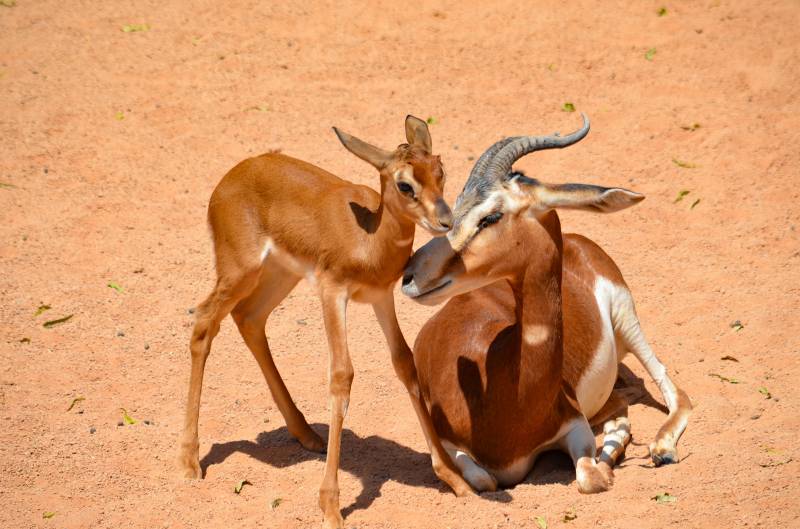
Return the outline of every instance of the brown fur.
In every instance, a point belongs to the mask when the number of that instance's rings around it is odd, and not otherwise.
[[[471,492],[441,445],[419,391],[413,357],[396,320],[392,289],[411,253],[415,222],[438,234],[449,229],[453,217],[442,198],[444,175],[439,158],[430,153],[431,138],[424,122],[411,116],[406,119],[407,143],[389,153],[334,128],[345,147],[380,171],[381,193],[341,179],[313,165],[279,154],[267,154],[240,162],[222,180],[210,198],[208,217],[215,246],[217,285],[198,309],[190,346],[192,362],[188,401],[179,459],[185,477],[200,478],[198,428],[201,387],[206,360],[222,319],[231,312],[246,344],[255,357],[288,428],[304,447],[320,452],[326,448],[320,436],[311,429],[293,401],[273,361],[264,329],[268,316],[304,275],[313,278],[318,288],[329,346],[329,388],[331,416],[325,473],[318,498],[326,526],[339,529],[344,524],[339,509],[338,474],[341,434],[354,372],[347,346],[345,315],[348,300],[371,302],[385,335],[396,372],[406,388],[431,450],[434,471],[460,495]],[[413,194],[402,191],[401,183],[413,189]]]
[[[557,388],[558,393],[574,389],[600,342],[599,316],[593,291],[595,275],[585,275],[592,265],[601,270],[617,269],[612,260],[594,243],[581,235],[568,234],[564,236],[562,293],[564,328],[568,330],[563,337],[563,364],[555,349],[540,354],[522,346],[520,320],[516,310],[516,297],[508,281],[500,281],[453,298],[421,329],[414,346],[420,381],[439,436],[467,449],[480,461],[493,468],[501,468],[529,453],[556,432],[568,405],[561,403],[557,409],[552,408],[553,397],[543,396],[539,391],[554,377],[563,377],[567,388]],[[588,255],[592,263],[582,261]],[[525,389],[534,392],[526,396]]]

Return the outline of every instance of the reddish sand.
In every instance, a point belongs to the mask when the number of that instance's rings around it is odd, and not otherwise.
[[[205,381],[200,426],[201,457],[208,474],[201,482],[178,478],[174,463],[188,377],[191,309],[213,285],[212,251],[205,220],[208,196],[224,172],[245,157],[276,148],[360,183],[377,186],[376,172],[340,147],[331,124],[388,148],[400,143],[406,113],[435,118],[433,141],[448,170],[447,198],[455,199],[476,155],[502,135],[574,130],[579,114],[561,111],[565,101],[592,117],[592,133],[575,148],[529,156],[517,166],[544,180],[621,185],[643,192],[649,199],[631,210],[608,216],[562,213],[564,229],[589,235],[603,246],[625,272],[652,345],[696,406],[681,445],[681,464],[654,469],[646,451],[665,415],[646,401],[631,407],[634,440],[608,494],[581,496],[566,458],[548,455],[523,485],[507,491],[461,500],[435,479],[421,432],[368,306],[350,306],[349,338],[356,374],[343,445],[341,500],[347,527],[440,528],[533,527],[538,515],[557,528],[569,508],[578,516],[568,527],[800,527],[800,453],[797,448],[800,309],[799,179],[800,5],[792,1],[615,2],[465,3],[403,7],[387,2],[350,6],[328,1],[312,8],[301,2],[67,2],[18,0],[15,7],[0,6],[0,471],[0,527],[316,527],[321,520],[316,501],[324,462],[290,439],[257,367],[228,318],[214,344]],[[327,433],[326,348],[318,300],[303,282],[271,318],[268,331],[278,365],[300,408],[321,434]],[[398,314],[409,343],[432,312],[398,295]],[[678,500],[661,505],[650,498],[667,490]],[[148,32],[123,32],[123,25],[149,23]],[[119,427],[122,407],[139,422]],[[72,320],[48,329],[42,323],[71,314]],[[233,485],[244,478],[252,483],[236,496]],[[644,370],[630,358],[626,362],[640,378]],[[659,400],[655,386],[644,376],[645,387]],[[53,308],[35,317],[40,303]],[[740,381],[725,383],[710,373]],[[691,192],[675,204],[679,190]]]

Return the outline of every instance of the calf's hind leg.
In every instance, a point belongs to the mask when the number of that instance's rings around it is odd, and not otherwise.
[[[190,343],[191,359],[191,371],[185,419],[179,452],[179,465],[185,477],[197,479],[203,476],[199,463],[198,421],[205,364],[214,338],[218,333],[221,321],[233,308],[239,300],[246,296],[255,286],[259,268],[254,267],[246,272],[219,276],[215,288],[205,301],[197,307],[195,323]]]
[[[268,385],[270,392],[286,423],[289,431],[306,449],[317,452],[324,452],[325,444],[321,437],[311,429],[302,413],[297,408],[274,362],[269,346],[265,330],[266,322],[270,314],[298,283],[301,278],[292,273],[268,256],[262,268],[257,285],[250,295],[238,303],[231,313],[247,346],[256,360]]]

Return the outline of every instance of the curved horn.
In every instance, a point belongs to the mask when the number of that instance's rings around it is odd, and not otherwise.
[[[582,113],[583,125],[580,129],[566,136],[559,136],[555,134],[546,136],[526,136],[504,146],[500,150],[488,164],[485,179],[492,180],[501,177],[509,172],[514,162],[525,155],[538,150],[567,147],[583,139],[589,131],[590,125],[588,117]]]
[[[517,136],[515,137],[509,137],[499,140],[486,150],[478,159],[475,163],[468,178],[468,181],[480,177],[484,173],[492,159],[502,148],[512,142],[522,138],[523,137]]]

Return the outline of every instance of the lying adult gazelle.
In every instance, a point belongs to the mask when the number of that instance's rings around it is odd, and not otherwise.
[[[655,465],[678,461],[676,444],[686,425],[692,407],[686,394],[675,386],[645,340],[634,307],[633,299],[617,266],[603,250],[587,238],[572,234],[562,236],[557,207],[613,213],[643,200],[643,195],[623,189],[579,184],[550,185],[511,171],[514,160],[539,149],[563,148],[581,140],[590,130],[586,116],[582,128],[569,136],[521,137],[505,139],[491,147],[477,162],[455,206],[455,225],[446,238],[433,239],[414,254],[403,277],[403,292],[420,303],[435,304],[454,298],[421,329],[415,345],[415,359],[421,385],[439,437],[468,482],[479,491],[516,484],[528,474],[538,453],[556,447],[568,452],[576,465],[578,490],[589,493],[606,490],[612,483],[614,463],[631,438],[626,403],[613,389],[619,363],[628,350],[640,360],[660,388],[671,414],[649,448]],[[589,420],[598,425],[604,421],[604,445],[598,462]]]

